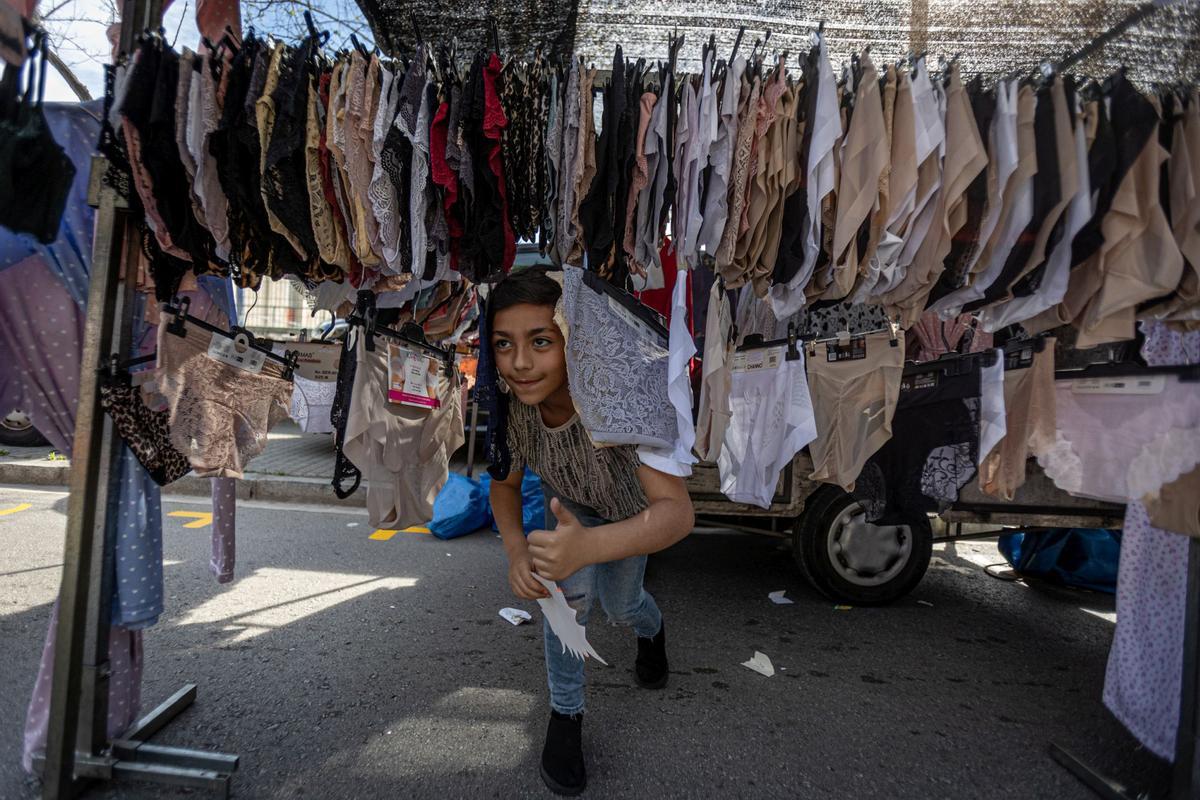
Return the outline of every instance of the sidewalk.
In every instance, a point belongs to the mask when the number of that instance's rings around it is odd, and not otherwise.
[[[278,502],[365,507],[365,483],[346,500],[338,499],[331,485],[334,459],[332,436],[327,434],[304,434],[294,422],[286,420],[269,432],[267,449],[251,462],[244,478],[238,481],[237,494],[239,498]],[[50,447],[28,448],[0,448],[0,484],[55,486],[69,486],[69,462]],[[211,492],[209,479],[189,475],[164,488],[164,494],[206,496]],[[466,462],[466,447],[457,453],[450,466],[452,471],[464,472]]]

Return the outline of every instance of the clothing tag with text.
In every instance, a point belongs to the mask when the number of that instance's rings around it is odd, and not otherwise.
[[[1166,375],[1152,375],[1150,376],[1137,376],[1085,379],[1074,380],[1071,384],[1071,391],[1075,394],[1140,395],[1153,395],[1162,393],[1166,385]]]
[[[853,337],[845,344],[832,342],[828,343],[826,349],[827,363],[865,359],[867,354],[867,343],[865,337]]]
[[[297,353],[296,375],[305,379],[321,382],[336,382],[341,352],[341,346],[334,344],[307,342],[305,343],[288,343],[284,345],[286,349]]]
[[[773,347],[771,348],[759,348],[735,353],[732,369],[739,372],[752,372],[767,369],[776,369],[784,360],[786,350],[782,347]]]
[[[388,402],[428,409],[438,408],[440,403],[436,395],[436,376],[439,365],[437,360],[425,354],[398,344],[388,343]]]
[[[248,346],[243,350],[238,349],[239,344],[235,339],[220,335],[214,334],[211,339],[207,354],[215,360],[244,371],[255,374],[260,373],[267,357],[265,353]]]

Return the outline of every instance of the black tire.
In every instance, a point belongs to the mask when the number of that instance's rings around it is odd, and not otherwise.
[[[803,575],[818,592],[833,600],[859,606],[885,605],[909,593],[919,583],[926,571],[931,557],[932,529],[926,515],[907,515],[900,526],[875,526],[872,535],[882,537],[888,551],[875,551],[874,572],[857,572],[854,565],[839,551],[846,531],[845,514],[853,513],[857,500],[837,486],[823,485],[808,498],[803,514],[793,524],[793,555]]]
[[[7,416],[0,418],[0,445],[15,447],[39,447],[46,446],[50,443],[29,423],[28,418],[23,416],[16,417],[20,413],[14,410]]]

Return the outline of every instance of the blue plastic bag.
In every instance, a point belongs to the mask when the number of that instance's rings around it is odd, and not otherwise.
[[[1115,594],[1118,570],[1121,532],[1102,529],[1053,529],[1042,531],[1005,534],[999,537],[998,546],[1003,556],[1018,573],[1043,578],[1060,584]]]
[[[540,478],[526,467],[522,481],[522,499],[524,532],[528,534],[536,530],[545,529],[545,503]],[[490,489],[490,476],[484,475],[480,482],[483,491],[486,497]],[[492,515],[492,531],[498,530]],[[492,514],[489,501],[489,516]]]
[[[430,530],[437,538],[445,540],[467,535],[492,524],[490,504],[486,492],[476,480],[452,472],[434,502],[434,518],[429,525]]]

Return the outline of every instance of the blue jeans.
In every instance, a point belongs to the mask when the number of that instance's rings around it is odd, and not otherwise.
[[[576,622],[586,626],[594,601],[598,598],[612,624],[632,626],[637,636],[649,638],[658,634],[662,626],[662,615],[653,598],[642,586],[647,557],[643,555],[585,567],[558,583],[568,604],[576,611]],[[551,708],[563,714],[574,714],[584,711],[585,662],[565,650],[559,639],[548,624],[544,622],[544,647]],[[595,511],[559,497],[560,501],[587,527],[608,524]],[[558,522],[551,510],[551,498],[558,496],[552,488],[543,482],[545,503],[546,529],[553,529]]]

